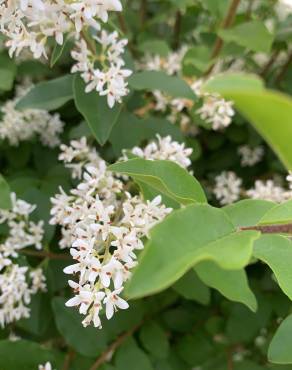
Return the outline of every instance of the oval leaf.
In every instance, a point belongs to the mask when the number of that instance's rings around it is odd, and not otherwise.
[[[292,242],[288,239],[280,235],[262,235],[260,239],[255,242],[253,256],[261,260],[269,266],[275,275],[279,285],[285,294],[292,300],[292,271],[291,267],[292,255]]]
[[[210,260],[215,262],[223,268],[232,270],[241,269],[248,263],[252,253],[252,248],[254,240],[258,238],[261,233],[255,232],[235,232],[235,228],[222,210],[203,204],[195,204],[174,212],[161,223],[152,229],[151,234],[151,238],[141,256],[138,266],[135,270],[133,276],[128,285],[126,293],[130,298],[136,298],[152,294],[160,291],[168,287],[181,277],[192,267],[201,261],[206,260]]]
[[[277,331],[270,344],[268,352],[268,358],[270,362],[280,364],[292,364],[292,343],[291,339],[292,335],[292,314],[283,321]]]
[[[193,100],[197,98],[194,93],[187,83],[183,80],[178,77],[174,76],[168,76],[165,72],[159,71],[146,71],[138,73],[131,76],[128,80],[130,87],[136,90],[159,90],[171,96],[176,97],[184,98]]]
[[[210,92],[216,92],[228,99],[234,101],[235,105],[238,109],[254,126],[274,150],[287,168],[292,170],[292,154],[291,147],[292,127],[292,99],[288,96],[262,87],[257,77],[253,78],[242,74],[225,74],[214,78],[207,82],[204,89]]]
[[[244,304],[253,311],[256,311],[257,307],[257,302],[255,296],[251,290],[248,284],[248,280],[244,269],[238,270],[224,270],[214,263],[209,261],[203,261],[196,266],[195,269],[199,277],[206,285],[218,290],[224,296],[233,301],[239,302]]]
[[[73,77],[72,75],[66,75],[66,76],[51,80],[42,82],[33,87],[24,97],[20,99],[16,106],[16,108],[20,110],[25,109],[38,109],[49,110],[47,111],[58,109],[70,100],[73,99],[72,85]]]
[[[10,192],[10,188],[8,184],[2,175],[0,173],[0,209],[9,209],[11,206]]]
[[[73,87],[74,93],[74,98],[76,106],[79,112],[83,115],[93,134],[97,140],[101,145],[105,144],[110,134],[113,127],[116,123],[118,118],[121,111],[121,106],[116,104],[113,108],[109,108],[106,97],[99,96],[99,94],[95,91],[88,93],[85,92],[85,84],[80,76],[76,75],[74,79]]]
[[[146,183],[156,190],[169,197],[177,202],[185,205],[196,202],[206,202],[206,197],[198,181],[191,175],[177,164],[173,162],[160,160],[155,161],[140,159],[133,159],[123,162],[119,162],[110,166],[109,165],[109,170],[130,176],[139,182]]]

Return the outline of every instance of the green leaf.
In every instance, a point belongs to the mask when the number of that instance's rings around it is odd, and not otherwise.
[[[121,105],[117,104],[112,108],[109,108],[106,97],[99,96],[98,92],[94,91],[87,93],[85,91],[85,83],[79,75],[75,75],[73,86],[75,105],[79,112],[83,115],[93,134],[99,143],[99,144],[104,145],[110,135],[111,131],[116,123],[121,112]]]
[[[237,232],[232,224],[223,211],[204,204],[195,204],[173,212],[161,223],[154,227],[150,233],[150,238],[142,254],[138,265],[126,289],[126,293],[131,299],[156,293],[168,287],[181,277],[192,267],[204,260],[210,260],[215,262],[224,269],[234,270],[243,268],[248,263],[252,253],[253,242],[259,237],[260,233],[256,232]]]
[[[153,161],[141,159],[138,159],[134,159],[124,162],[119,162],[110,166],[109,165],[109,170],[130,176],[135,180],[145,183],[179,203],[184,204],[188,204],[196,202],[207,202],[202,188],[197,180],[184,169],[174,162],[161,160]]]
[[[270,52],[274,37],[269,31],[262,21],[258,21],[254,20],[240,24],[228,29],[223,29],[218,32],[219,36],[225,41],[230,42],[234,42],[241,46],[245,47],[251,50],[261,52]]]
[[[71,75],[65,75],[65,76],[55,79],[48,81],[41,82],[32,88],[24,97],[20,99],[16,106],[16,108],[20,110],[27,109],[39,109],[48,110],[48,111],[57,109],[73,98],[72,86],[73,76]]]
[[[5,54],[1,54],[0,57],[0,90],[6,91],[10,91],[12,89],[13,85],[16,75],[17,69],[15,64],[11,58],[9,58],[9,56]]]
[[[62,355],[54,351],[51,351],[36,343],[30,341],[24,340],[20,340],[15,342],[7,340],[2,340],[4,341],[0,341],[0,366],[1,370],[37,370],[39,365],[47,362],[51,362],[53,368],[61,368],[63,360]]]
[[[269,266],[275,275],[275,276],[280,287],[287,296],[292,300],[292,271],[291,267],[292,255],[292,244],[291,240],[279,235],[262,235],[260,239],[255,242],[253,256],[261,260]]]
[[[68,40],[68,37],[66,36],[63,41],[62,45],[60,45],[56,43],[52,52],[50,63],[50,67],[52,68],[57,62],[62,55]]]
[[[0,173],[0,209],[9,209],[11,206],[10,192],[10,188],[8,184],[2,175]]]
[[[193,300],[202,304],[207,305],[210,301],[210,290],[198,277],[194,270],[190,270],[172,286],[175,291],[185,298],[189,300]]]
[[[275,206],[275,203],[268,201],[263,200],[245,199],[247,200],[242,200],[236,203],[228,205],[223,208],[225,212],[229,217],[234,225],[234,226],[239,227],[246,227],[253,226],[259,223],[263,216],[271,209]]]
[[[65,305],[66,300],[60,297],[55,297],[52,301],[52,305],[55,316],[55,319],[58,330],[65,340],[67,344],[73,348],[79,353],[85,356],[92,357],[97,357],[106,347],[107,340],[105,332],[92,326],[85,328],[81,325],[82,317],[78,312],[78,311],[71,308],[67,308]]]
[[[115,361],[115,366],[116,370],[137,370],[137,364],[140,370],[153,370],[153,368],[149,358],[135,343],[134,339],[130,338],[117,350]]]
[[[290,137],[292,137],[292,100],[290,97],[280,93],[262,88],[257,77],[254,78],[243,74],[223,74],[209,80],[205,86],[204,89],[210,92],[216,92],[228,99],[234,101],[235,105],[242,114],[249,120],[268,143],[274,150],[288,169],[292,169],[292,159],[291,142]]]
[[[268,354],[268,358],[270,362],[278,364],[292,364],[292,343],[291,339],[292,335],[292,315],[289,315],[281,324],[271,342],[269,347]]]
[[[272,208],[260,219],[259,223],[262,224],[279,224],[292,222],[292,200],[289,200],[289,201],[276,205]]]
[[[140,51],[144,52],[142,53],[147,53],[157,55],[161,55],[159,56],[166,57],[171,51],[171,50],[167,43],[163,40],[159,39],[150,39],[152,40],[147,40],[143,42],[138,45]]]
[[[187,83],[178,77],[174,76],[168,76],[165,72],[159,71],[143,71],[145,72],[140,72],[133,75],[128,79],[129,85],[132,88],[136,90],[159,90],[171,96],[176,97],[184,98],[193,100],[197,98],[194,93]]]
[[[148,322],[141,328],[140,333],[140,339],[143,346],[149,353],[155,357],[160,359],[167,358],[169,351],[169,344],[166,332],[156,322],[152,321],[153,322]]]
[[[214,263],[209,261],[202,261],[194,268],[199,277],[206,285],[218,290],[219,292],[230,300],[242,303],[244,304],[253,311],[256,311],[257,307],[257,302],[255,296],[251,290],[248,284],[248,280],[244,269],[238,270],[224,270]]]
[[[140,144],[146,140],[155,138],[158,133],[162,137],[169,135],[175,140],[182,142],[183,140],[183,136],[179,128],[166,120],[152,116],[141,119],[138,118],[134,115],[127,112],[122,112],[117,123],[114,127],[109,138],[116,156],[120,156],[123,149],[130,149]],[[126,131],[127,135],[124,134]]]
[[[209,341],[205,336],[200,333],[196,333],[191,335],[187,335],[183,337],[178,341],[177,348],[178,353],[182,359],[192,366],[196,366],[200,365],[205,361],[211,357],[213,351],[213,347]]]
[[[199,45],[191,48],[187,51],[183,59],[183,63],[184,67],[188,68],[189,67],[195,67],[198,71],[202,72],[205,71],[212,62],[211,59],[211,49],[203,45]]]

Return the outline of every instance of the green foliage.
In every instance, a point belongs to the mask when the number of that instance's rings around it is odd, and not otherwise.
[[[49,81],[41,82],[30,90],[23,98],[21,98],[17,104],[17,109],[36,109],[53,110],[57,109],[61,107],[67,102],[72,99],[73,99],[72,84],[73,79],[72,75],[66,75],[66,76],[57,78]]]
[[[292,317],[290,314],[280,325],[269,347],[268,356],[270,361],[277,364],[292,364],[291,344],[292,322]]]
[[[200,185],[196,179],[178,165],[170,161],[152,161],[141,159],[132,159],[128,161],[117,163],[109,167],[110,170],[119,173],[128,175],[138,182],[149,186],[160,193],[164,194],[178,203],[185,205],[196,202],[205,202],[206,200],[204,193]]]
[[[11,206],[10,194],[10,190],[9,186],[3,176],[0,173],[0,208],[3,209],[9,209]]]
[[[144,250],[138,266],[127,288],[127,296],[136,298],[158,292],[168,287],[182,276],[187,271],[196,264],[204,260],[210,260],[215,262],[224,269],[231,270],[235,270],[243,267],[248,263],[252,253],[252,249],[253,241],[259,237],[259,233],[254,231],[240,232],[236,232],[236,230],[222,210],[206,205],[192,205],[178,211],[173,212],[165,221],[154,228],[151,232],[151,237]],[[212,225],[211,230],[205,220],[209,220]]]
[[[262,88],[257,79],[253,80],[250,76],[247,80],[243,75],[235,75],[231,74],[226,76],[222,75],[209,81],[205,87],[206,90],[219,93],[225,97],[234,101],[237,108],[250,121],[276,152],[284,164],[288,169],[292,169],[292,156],[289,137],[292,133],[291,116],[292,118],[292,101],[290,97],[273,91]]]
[[[78,110],[84,117],[97,141],[102,145],[107,141],[110,135],[111,131],[113,127],[117,122],[119,115],[121,111],[121,107],[117,106],[117,105],[112,109],[108,107],[107,102],[105,97],[101,97],[97,95],[95,91],[88,93],[85,92],[85,84],[80,76],[75,76],[73,84],[73,90],[75,103]]]
[[[11,210],[10,192],[14,192],[22,199],[38,206],[31,215],[34,222],[44,221],[44,249],[36,251],[29,247],[14,260],[21,266],[43,269],[46,279],[47,291],[33,296],[28,304],[30,316],[0,329],[0,370],[37,370],[39,365],[50,361],[54,370],[265,370],[291,370],[292,359],[291,350],[292,250],[291,233],[284,234],[279,227],[292,225],[292,203],[284,177],[287,169],[292,170],[292,123],[291,14],[286,16],[276,0],[243,1],[221,0],[133,0],[123,2],[123,12],[110,14],[110,20],[105,27],[110,32],[117,30],[128,42],[124,66],[134,71],[128,81],[129,95],[109,109],[106,98],[95,90],[85,94],[85,84],[79,74],[71,75],[72,34],[64,35],[64,43],[59,46],[50,35],[46,46],[48,60],[30,60],[26,54],[10,59],[5,50],[6,38],[0,38],[0,165],[0,210]],[[72,263],[69,251],[58,249],[61,236],[59,226],[49,225],[51,200],[60,186],[67,193],[82,180],[70,178],[70,172],[58,161],[60,149],[44,147],[37,134],[14,143],[3,136],[7,110],[9,126],[24,134],[31,124],[34,109],[55,112],[66,125],[59,139],[62,144],[86,136],[88,142],[109,165],[108,169],[117,175],[131,193],[150,201],[161,195],[163,205],[173,208],[172,213],[150,230],[149,237],[142,240],[145,247],[138,256],[133,274],[121,296],[129,301],[130,309],[116,312],[112,320],[107,320],[104,310],[100,312],[102,328],[83,327],[78,309],[65,307],[65,303],[72,295],[63,269]],[[193,149],[191,166],[185,170],[172,161],[139,159],[130,151],[136,146],[143,148],[158,136],[170,138]],[[203,92],[219,94],[228,101],[232,101],[237,111],[230,126],[217,129],[198,112],[201,107],[212,110],[212,101]],[[216,177],[224,171],[233,171],[242,181],[239,200],[223,207],[214,194]],[[262,186],[269,179],[285,190],[285,201],[279,204],[271,200],[249,199],[248,190],[260,179]],[[93,42],[98,31],[88,26],[81,37],[93,52],[91,62],[98,68],[104,67],[103,51]],[[263,148],[263,157],[253,165],[244,165],[240,149],[244,145],[252,149]],[[0,223],[0,275],[4,271],[2,266],[8,227]],[[25,96],[19,97],[18,84],[28,80],[34,85]],[[206,81],[200,94],[193,91],[193,84],[201,79]],[[19,130],[19,115],[26,113],[25,126]],[[269,196],[275,200],[278,191],[272,188]],[[130,160],[120,162],[124,149]],[[116,249],[108,239],[108,254]],[[225,73],[229,70],[241,70],[245,73]],[[15,334],[22,339],[16,341],[10,340]],[[18,112],[13,112],[14,97]],[[230,187],[226,192],[227,196],[233,191]]]
[[[240,270],[234,270],[228,271],[224,270],[212,262],[205,261],[198,264],[195,269],[200,279],[207,285],[218,290],[222,294],[230,300],[240,302],[244,304],[248,307],[253,311],[256,311],[257,305],[256,299],[253,293],[250,289],[248,283],[247,277],[244,269]]]
[[[136,90],[160,90],[166,93],[171,96],[176,97],[191,99],[195,99],[196,98],[194,94],[188,84],[181,79],[177,77],[169,76],[166,73],[158,71],[146,71],[137,73],[129,78],[129,83],[130,87]]]
[[[219,34],[224,41],[237,43],[239,45],[251,50],[261,52],[269,52],[271,48],[273,40],[273,36],[268,30],[264,24],[260,21],[251,21],[243,23],[236,26],[226,30],[220,30]]]

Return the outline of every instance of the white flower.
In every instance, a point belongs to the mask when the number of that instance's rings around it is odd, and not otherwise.
[[[207,95],[205,94],[204,98],[204,102],[201,108],[196,111],[200,116],[202,120],[204,120],[212,125],[213,130],[219,130],[227,127],[231,124],[233,115],[235,114],[233,107],[233,103],[225,100],[217,95]]]
[[[230,204],[236,201],[240,198],[241,187],[242,181],[234,172],[230,171],[223,171],[221,174],[215,177],[215,186],[213,192],[216,198],[220,203],[222,205]]]
[[[131,270],[136,264],[137,257],[136,252],[144,248],[142,238],[147,237],[151,228],[166,217],[173,210],[162,205],[161,195],[156,197],[151,201],[145,201],[139,196],[132,196],[123,189],[123,184],[120,179],[107,170],[106,164],[87,143],[83,138],[79,141],[72,141],[70,146],[61,145],[62,153],[60,157],[66,165],[77,163],[78,159],[82,162],[83,180],[71,191],[69,196],[62,191],[52,199],[51,223],[61,225],[63,237],[60,243],[60,247],[69,246],[71,255],[75,262],[64,269],[65,274],[72,274],[77,277],[77,281],[69,280],[69,285],[73,288],[75,295],[65,303],[68,307],[77,306],[81,314],[86,316],[82,322],[85,327],[93,322],[94,326],[101,328],[100,311],[105,308],[107,318],[111,318],[113,314],[118,308],[127,309],[128,303],[119,296],[123,289],[125,282],[131,277]],[[161,144],[156,148],[169,157],[187,165],[187,155],[191,153],[181,144],[174,142],[169,138],[159,139]],[[156,154],[153,147],[151,152],[154,159]]]
[[[38,135],[43,145],[47,146],[51,148],[58,146],[60,143],[59,136],[63,131],[64,124],[60,119],[59,115],[57,114],[52,115],[45,110],[31,109],[17,110],[16,105],[20,97],[26,94],[29,89],[27,86],[18,86],[18,95],[13,99],[8,101],[1,107],[2,117],[0,123],[0,139],[8,141],[10,145],[17,146],[22,141],[29,140]]]
[[[152,160],[169,160],[174,162],[185,168],[189,167],[191,163],[190,157],[193,151],[191,148],[185,148],[185,143],[179,143],[173,140],[170,135],[162,138],[157,134],[157,140],[150,143],[143,149],[136,147],[132,148],[132,153],[137,156],[145,159]],[[129,159],[128,158],[125,150],[123,158],[125,160]]]
[[[38,370],[53,370],[52,366],[50,362],[47,362],[47,363],[43,365],[39,365],[38,368]]]
[[[281,186],[276,184],[274,180],[270,179],[266,181],[258,180],[255,183],[254,188],[250,189],[246,192],[248,197],[252,198],[253,199],[259,199],[273,201],[279,203],[280,203],[286,200],[291,199],[292,194],[291,191],[287,191]],[[288,180],[289,181],[290,177]]]
[[[263,147],[259,146],[254,148],[252,148],[247,145],[243,145],[238,148],[238,154],[240,155],[241,159],[241,165],[244,167],[249,166],[247,167],[251,167],[260,162],[264,154],[264,151]]]
[[[106,315],[107,319],[111,319],[113,315],[117,308],[123,309],[127,309],[129,306],[127,302],[118,295],[122,292],[122,288],[120,288],[109,293],[104,299],[103,303],[105,303],[106,307]]]
[[[120,0],[85,0],[81,1],[77,0],[68,1],[58,0],[54,1],[48,0],[14,0],[14,1],[0,1],[0,31],[7,39],[6,45],[9,49],[9,56],[18,55],[24,50],[29,50],[34,58],[38,59],[42,57],[47,58],[49,46],[48,39],[53,37],[58,45],[63,45],[65,35],[69,34],[75,45],[72,56],[76,61],[71,72],[80,72],[86,84],[86,91],[88,92],[94,89],[103,95],[107,95],[108,104],[111,108],[116,102],[120,102],[122,97],[128,93],[126,78],[130,75],[131,71],[122,68],[125,63],[121,56],[127,43],[126,39],[118,40],[118,32],[109,34],[102,29],[101,22],[108,22],[109,12],[119,12],[123,9]],[[50,127],[46,135],[40,132],[42,141],[53,146],[55,141],[51,137],[56,131],[56,122],[54,127]],[[95,29],[97,35],[90,40],[90,50],[88,50],[87,40],[83,36],[89,27]],[[99,43],[102,49],[98,60],[100,67],[95,66],[97,60],[95,50],[95,42]]]

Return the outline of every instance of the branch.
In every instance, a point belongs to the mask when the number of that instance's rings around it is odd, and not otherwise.
[[[289,68],[291,63],[292,63],[292,52],[291,52],[288,57],[287,61],[286,62],[283,66],[275,81],[276,85],[279,85],[281,81],[282,81],[286,74]]]
[[[133,335],[142,325],[145,322],[141,322],[141,323],[135,326],[131,329],[120,336],[105,350],[91,367],[89,370],[97,370],[103,363],[107,361],[109,355],[114,352],[124,343],[126,339]]]
[[[175,23],[174,28],[174,38],[173,45],[174,49],[177,49],[179,45],[180,35],[181,27],[181,23],[182,19],[181,12],[178,10],[176,13]]]
[[[264,77],[265,77],[270,70],[270,69],[277,59],[280,53],[280,52],[279,48],[272,53],[272,54],[269,60],[265,65],[260,73],[261,76]]]
[[[69,255],[65,254],[61,254],[50,252],[43,251],[25,250],[20,250],[20,253],[25,254],[23,255],[33,256],[41,258],[57,259],[62,260],[70,260],[72,259]]]
[[[262,225],[246,227],[240,227],[239,230],[242,231],[250,230],[259,231],[263,233],[264,234],[275,234],[279,233],[292,234],[292,223],[288,224],[282,224],[266,225]]]
[[[226,16],[223,22],[221,27],[222,29],[226,29],[230,27],[232,25],[235,18],[237,9],[240,3],[240,0],[231,0],[231,3]],[[222,49],[224,43],[222,39],[218,36],[216,41],[211,55],[211,59],[215,59],[220,53]],[[212,71],[215,65],[215,61],[205,73],[205,76],[208,76]]]
[[[69,370],[71,362],[73,359],[75,355],[75,352],[73,350],[69,350],[66,356],[65,355],[65,359],[64,361],[62,370]]]
[[[144,25],[147,17],[147,0],[141,0],[140,11],[140,15],[141,25],[142,29]]]

